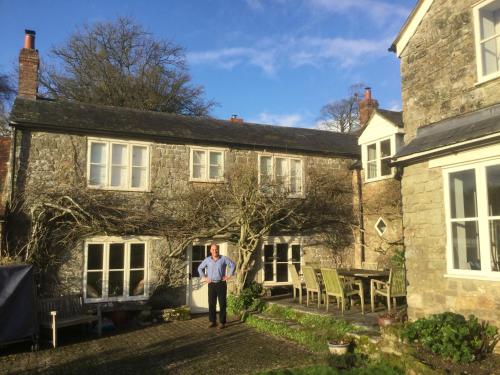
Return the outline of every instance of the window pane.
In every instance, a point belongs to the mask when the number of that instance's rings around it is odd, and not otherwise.
[[[284,243],[279,243],[281,244],[277,244],[276,251],[277,249],[277,259],[276,257],[277,262],[287,262],[288,260],[288,244]]]
[[[145,254],[145,245],[141,243],[139,244],[131,244],[130,247],[130,268],[144,268]]]
[[[111,176],[111,186],[116,187],[124,187],[126,186],[127,174],[127,168],[125,167],[118,166],[114,166],[112,167]]]
[[[488,197],[488,206],[489,216],[500,216],[500,165],[494,165],[496,166],[487,167],[487,175]]]
[[[295,267],[298,274],[300,274],[301,268],[301,267],[300,263],[293,263],[293,264]]]
[[[87,275],[87,283],[86,288],[87,298],[98,298],[102,297],[102,272],[88,272]]]
[[[368,161],[377,159],[376,158],[376,144],[372,144],[367,146],[367,159]]]
[[[454,269],[473,270],[481,270],[480,258],[480,254],[478,225],[476,221],[462,222],[452,222],[452,237],[453,247]]]
[[[369,179],[378,177],[377,176],[377,165],[376,161],[372,161],[367,163],[367,178]]]
[[[264,281],[274,281],[273,274],[273,265],[272,263],[268,263],[264,265]]]
[[[200,277],[199,274],[198,269],[199,265],[203,262],[199,261],[192,261],[191,266],[191,271],[192,277]],[[205,275],[206,270],[205,268],[203,275]]]
[[[127,157],[127,145],[113,144],[112,145],[112,164],[115,165],[126,165],[128,164]]]
[[[108,295],[109,297],[122,296],[123,296],[124,284],[124,272],[122,271],[110,271],[109,274]]]
[[[292,245],[292,261],[295,262],[300,262],[300,245]]]
[[[106,144],[104,143],[91,143],[91,163],[100,164],[105,164],[106,162]]]
[[[291,176],[293,177],[297,177],[302,175],[302,167],[301,169],[302,162],[299,160],[291,160]]]
[[[499,57],[498,42],[500,39],[499,37],[492,39],[482,43],[481,46],[482,51],[483,69],[483,74],[486,75],[494,73],[498,71]]]
[[[131,187],[136,188],[146,187],[147,175],[147,169],[143,167],[133,167],[132,170],[132,178]]]
[[[204,165],[193,165],[193,178],[204,178],[205,173],[205,169]]]
[[[202,261],[206,258],[205,247],[204,245],[196,245],[192,246],[192,260],[195,261]]]
[[[391,155],[391,149],[390,140],[383,140],[385,141],[381,141],[380,144],[381,157],[387,157]]]
[[[205,164],[205,152],[203,151],[194,151],[193,154],[193,163],[196,164]]]
[[[467,170],[450,174],[450,194],[451,216],[453,218],[470,218],[477,217],[476,187],[475,176],[475,170]]]
[[[210,152],[210,165],[209,178],[214,179],[223,177],[222,176],[222,153],[220,152]]]
[[[145,290],[144,287],[145,280],[144,279],[144,271],[140,270],[142,271],[131,271],[130,273],[129,286],[129,295],[132,296],[139,296],[144,295]]]
[[[262,175],[271,176],[272,174],[272,158],[267,156],[261,156],[260,159],[260,174]]]
[[[222,153],[220,152],[210,152],[210,165],[222,166]]]
[[[89,181],[90,185],[105,185],[106,177],[106,167],[102,165],[96,165],[92,164],[91,166],[90,164],[90,177]]]
[[[299,160],[291,160],[291,171],[290,188],[290,192],[294,194],[301,193],[302,191],[302,162]]]
[[[276,175],[277,177],[286,176],[287,174],[287,159],[280,158],[276,158]]]
[[[490,222],[490,228],[491,250],[491,255],[492,271],[496,271],[496,272],[500,271],[500,220],[495,220]]]
[[[381,162],[381,174],[382,176],[386,176],[391,175],[392,171],[392,170],[389,164],[390,163],[390,159],[382,159]]]
[[[490,37],[494,35],[495,35],[495,26],[496,22],[495,17],[495,13],[498,13],[498,11],[496,12],[486,9],[482,9],[480,12],[481,38],[482,40]]]
[[[124,267],[124,244],[122,243],[116,243],[114,244],[110,244],[109,249],[109,268],[112,269],[123,269]]]
[[[274,259],[274,246],[272,245],[264,245],[264,258],[265,262],[272,262]]]
[[[286,264],[280,263],[278,264],[277,265],[277,282],[287,282],[288,280],[288,265]]]
[[[144,146],[133,146],[132,151],[132,165],[138,167],[146,167],[147,165],[147,148]]]
[[[101,244],[89,244],[88,246],[87,259],[87,269],[90,270],[101,270],[103,267],[103,245]]]

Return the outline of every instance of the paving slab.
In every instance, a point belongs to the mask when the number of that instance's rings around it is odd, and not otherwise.
[[[229,322],[226,329],[207,328],[208,321],[207,316],[195,316],[192,320],[158,324],[136,330],[119,332],[98,338],[93,336],[71,342],[67,342],[53,350],[47,345],[37,352],[7,353],[0,351],[0,374],[117,374],[251,374],[267,369],[302,366],[318,362],[319,358],[298,344],[258,332],[247,325],[238,321]]]

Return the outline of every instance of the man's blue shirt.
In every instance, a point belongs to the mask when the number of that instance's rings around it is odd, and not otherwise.
[[[207,273],[206,277],[213,281],[221,281],[226,274],[227,267],[229,267],[229,276],[233,276],[235,269],[235,264],[232,260],[227,257],[220,255],[218,259],[214,260],[211,256],[206,257],[198,268],[198,273],[201,278],[205,277],[205,268],[207,268]]]

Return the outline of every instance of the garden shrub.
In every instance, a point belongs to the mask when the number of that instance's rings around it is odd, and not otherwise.
[[[432,317],[419,319],[412,323],[408,323],[402,332],[402,338],[412,343],[417,342],[427,349],[446,358],[450,359],[454,362],[470,362],[482,358],[488,353],[492,351],[499,339],[497,328],[484,322],[480,323],[475,315],[470,315],[468,321],[464,316],[448,312],[443,313],[430,316]]]
[[[246,310],[262,310],[263,303],[260,298],[262,294],[263,289],[261,284],[254,282],[252,282],[249,286],[243,289],[239,296],[229,295],[227,299],[227,309],[230,314],[237,315],[241,313]]]

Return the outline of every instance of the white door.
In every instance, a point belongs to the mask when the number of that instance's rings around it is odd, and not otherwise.
[[[196,244],[188,247],[187,252],[187,260],[188,258],[187,271],[188,276],[187,283],[187,303],[190,307],[192,313],[199,313],[208,312],[208,284],[201,281],[198,272],[198,267],[206,257],[210,255],[210,243],[204,243],[202,244]],[[219,250],[221,255],[227,255],[227,244],[225,243],[219,245]]]

